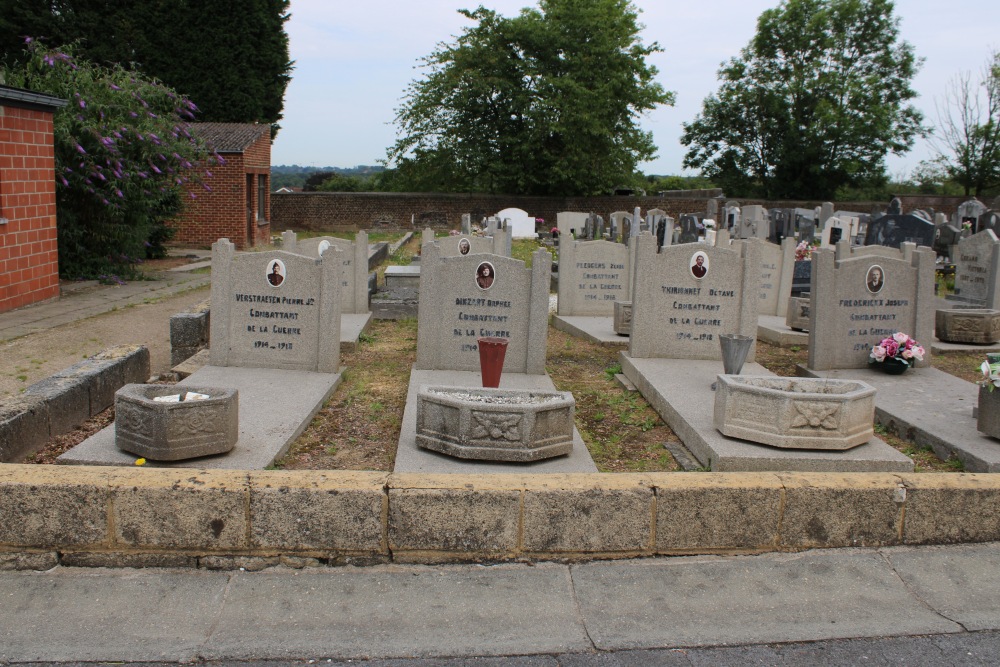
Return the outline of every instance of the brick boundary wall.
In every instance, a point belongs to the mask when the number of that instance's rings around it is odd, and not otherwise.
[[[0,101],[0,216],[9,222],[0,226],[0,313],[59,296],[58,256],[55,190],[55,168],[53,142],[53,112],[12,106]]]
[[[1000,474],[793,473],[721,473],[428,475],[337,471],[223,471],[8,464],[0,469],[0,569],[47,569],[56,565],[107,567],[183,566],[222,569],[255,569],[280,564],[296,567],[350,564],[612,559],[691,554],[742,554],[822,548],[941,544],[1000,541]]]
[[[660,208],[676,219],[686,213],[706,213],[707,200],[681,197],[635,196],[569,197],[533,197],[509,195],[411,193],[341,193],[309,192],[305,193],[275,193],[271,195],[271,222],[274,233],[287,230],[321,232],[390,229],[421,229],[428,226],[437,229],[460,228],[462,214],[470,213],[474,222],[506,208],[520,208],[537,218],[544,218],[546,229],[555,226],[557,212],[564,211],[594,212],[609,220],[611,212],[619,210],[632,211],[638,205],[644,214],[651,209]],[[933,209],[950,216],[967,197],[903,196],[902,200],[905,212],[916,208]],[[774,201],[738,199],[741,205],[757,204],[770,208],[814,208],[821,205],[822,201]],[[838,202],[835,209],[869,213],[874,206],[886,207],[886,202]]]

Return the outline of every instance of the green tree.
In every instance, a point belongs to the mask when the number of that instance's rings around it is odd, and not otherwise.
[[[284,24],[288,19],[289,0],[145,0],[141,2],[112,2],[108,0],[0,0],[0,47],[4,61],[10,63],[20,58],[24,37],[44,37],[49,44],[77,43],[79,56],[109,68],[117,64],[132,67],[182,93],[199,105],[199,120],[219,122],[258,122],[272,124],[272,135],[276,133],[282,114],[284,93],[292,70]]]
[[[211,164],[222,161],[189,132],[187,121],[193,118],[194,104],[163,84],[121,67],[105,68],[74,57],[71,49],[50,50],[37,42],[29,43],[23,64],[2,70],[8,85],[62,97],[70,102],[55,113],[53,120],[60,274],[70,279],[85,278],[122,279],[136,276],[135,265],[147,255],[147,250],[170,235],[164,221],[180,212],[185,194],[185,184],[194,179],[210,190]]]
[[[684,127],[681,143],[688,147],[683,166],[697,168],[732,195],[816,199],[832,198],[840,187],[862,187],[885,180],[885,156],[905,153],[923,131],[921,113],[908,102],[917,95],[909,86],[920,64],[910,44],[899,39],[899,25],[891,0],[787,0],[760,15],[755,36],[737,57],[722,65],[719,74],[721,84],[717,93],[705,99],[701,113]]]
[[[476,24],[465,29],[454,44],[442,44],[422,61],[427,74],[409,85],[405,101],[395,117],[400,138],[388,151],[387,161],[395,170],[382,178],[382,186],[396,190],[444,190],[566,195],[604,193],[635,178],[636,163],[656,157],[652,136],[637,126],[639,116],[661,104],[672,104],[673,96],[656,81],[657,69],[646,63],[646,57],[661,50],[657,43],[642,44],[637,9],[628,0],[540,0],[537,9],[523,9],[519,15],[509,19],[481,6],[474,10],[459,10]]]
[[[937,106],[937,121],[931,143],[936,153],[935,161],[949,178],[963,187],[965,195],[983,195],[1000,184],[1000,51],[993,51],[984,66],[978,82],[974,84],[970,72],[961,73],[951,80],[943,102]]]

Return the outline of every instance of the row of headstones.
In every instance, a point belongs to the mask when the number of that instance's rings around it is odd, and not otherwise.
[[[681,244],[661,248],[653,234],[643,233],[627,247],[605,241],[566,243],[562,250],[561,267],[571,268],[575,285],[565,286],[571,273],[560,279],[560,307],[568,293],[575,308],[608,310],[620,296],[632,300],[630,355],[637,358],[720,359],[720,334],[756,335],[758,314],[761,308],[762,252],[768,244],[755,240],[731,241],[723,231],[715,244]],[[442,256],[439,241],[424,246],[418,337],[418,368],[469,370],[477,369],[476,338],[483,335],[508,338],[513,372],[539,372],[543,369],[550,257],[545,250],[535,254],[530,270],[517,260],[491,255]],[[934,253],[909,243],[900,250],[882,247],[857,248],[842,240],[835,249],[820,249],[814,254],[813,301],[810,332],[810,367],[818,370],[866,366],[870,348],[892,333],[903,331],[919,339],[929,339],[933,329]],[[481,280],[487,266],[489,281]]]

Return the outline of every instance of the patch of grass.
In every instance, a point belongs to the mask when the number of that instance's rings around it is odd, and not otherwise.
[[[29,376],[25,375],[19,375],[15,378],[22,382],[26,382]]]

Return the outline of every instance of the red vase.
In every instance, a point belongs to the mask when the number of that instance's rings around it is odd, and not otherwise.
[[[482,383],[483,388],[498,388],[504,362],[508,339],[495,337],[481,337],[477,339],[481,367]]]

